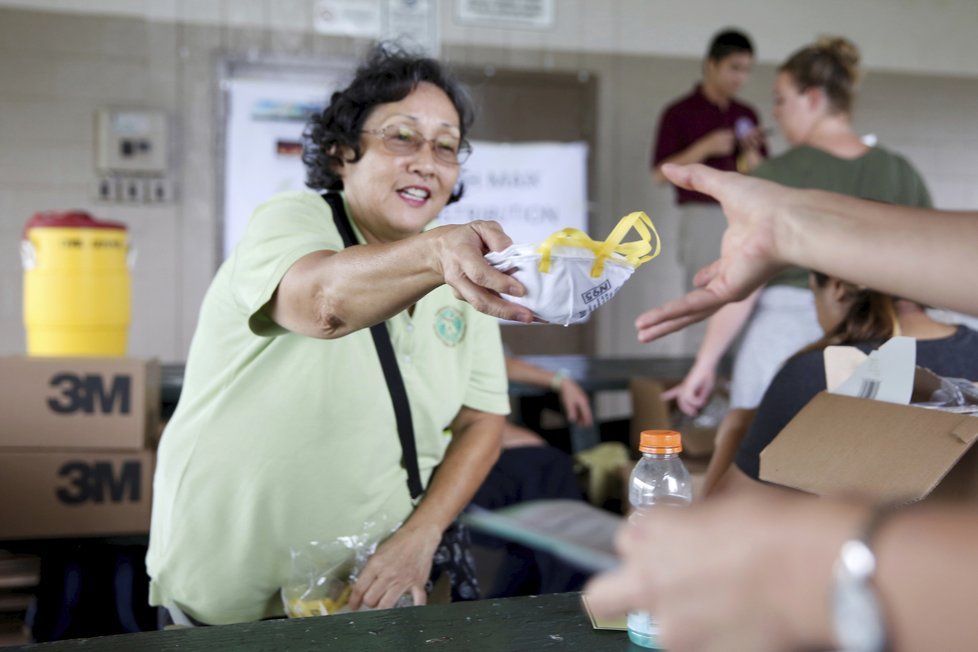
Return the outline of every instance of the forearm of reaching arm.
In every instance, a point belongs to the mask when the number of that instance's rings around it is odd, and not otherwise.
[[[777,245],[786,260],[884,292],[941,307],[978,315],[978,266],[974,262],[975,245],[978,241],[978,213],[949,212],[898,206],[868,201],[817,191],[795,193],[776,233]]]
[[[505,300],[500,295],[522,296],[524,289],[518,281],[489,265],[484,256],[490,251],[500,251],[512,243],[496,222],[478,220],[462,225],[447,225],[391,243],[357,245],[340,251],[319,251],[304,256],[291,267],[280,282],[272,299],[264,309],[279,326],[300,334],[323,338],[336,338],[379,322],[399,312],[442,283],[449,285],[456,297],[467,302],[475,309],[495,317],[530,323],[534,317],[529,309]]]
[[[337,252],[321,251],[308,254],[296,262],[285,274],[268,308],[271,318],[282,327],[299,334],[323,338],[339,337],[382,321],[411,305],[442,282],[442,278],[433,262],[430,238],[424,235],[395,243],[358,245]]]

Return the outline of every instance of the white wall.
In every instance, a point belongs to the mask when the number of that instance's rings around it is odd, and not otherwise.
[[[978,26],[978,5],[972,0],[733,0],[555,0],[555,26],[553,30],[478,28],[463,26],[455,22],[453,0],[433,0],[438,5],[444,44],[512,49],[629,54],[700,58],[710,35],[722,26],[736,25],[756,36],[759,62],[776,64],[799,45],[822,33],[845,35],[862,47],[867,69],[976,77],[974,40]],[[160,21],[309,32],[315,0],[0,0],[0,5],[49,11],[116,15]]]
[[[131,353],[183,359],[196,321],[198,306],[217,264],[219,221],[216,60],[224,53],[302,57],[359,56],[367,43],[275,27],[279,23],[305,26],[309,0],[275,0],[276,18],[269,17],[270,2],[251,0],[113,1],[16,3],[0,0],[0,5],[66,6],[115,12],[118,16],[0,8],[0,252],[0,326],[0,354],[24,351],[21,317],[21,274],[16,254],[22,226],[35,210],[84,208],[101,217],[128,222],[140,251],[136,271]],[[593,235],[603,237],[620,216],[641,208],[653,215],[665,242],[664,256],[642,268],[619,296],[598,314],[598,352],[609,355],[689,353],[689,347],[675,336],[649,346],[636,343],[632,323],[640,310],[678,295],[681,280],[674,249],[676,230],[669,189],[652,187],[648,174],[648,154],[657,113],[668,100],[688,90],[698,76],[700,52],[713,29],[734,21],[726,6],[735,4],[758,43],[762,61],[774,61],[821,32],[864,23],[870,15],[889,16],[887,34],[901,34],[901,39],[847,33],[875,57],[856,111],[857,129],[878,134],[881,143],[908,156],[920,168],[941,208],[978,208],[978,128],[978,80],[970,63],[971,37],[978,32],[978,10],[971,1],[820,2],[825,17],[799,2],[719,2],[707,13],[702,2],[559,0],[555,32],[457,28],[452,23],[451,6],[443,2],[444,58],[459,65],[588,72],[598,78],[597,222]],[[158,206],[100,204],[92,200],[94,117],[96,108],[121,104],[161,108],[171,115],[177,202]],[[744,94],[770,120],[771,63],[760,64]],[[896,64],[915,73],[883,72]],[[711,15],[711,26],[698,18]]]
[[[701,58],[710,35],[723,26],[735,25],[748,31],[756,40],[758,61],[777,64],[796,48],[821,33],[840,34],[861,45],[868,69],[977,76],[973,41],[978,22],[978,7],[973,0],[824,0],[817,2],[790,0],[556,0],[556,30],[543,34],[529,30],[476,29],[457,26],[451,19],[451,2],[441,2],[445,41],[449,43],[469,43],[507,48],[530,48]]]

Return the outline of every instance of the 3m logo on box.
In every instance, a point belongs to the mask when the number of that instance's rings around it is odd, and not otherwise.
[[[69,460],[59,469],[58,476],[68,478],[69,485],[57,488],[56,494],[60,502],[69,505],[75,505],[88,502],[97,503],[105,502],[107,496],[109,501],[114,503],[131,502],[135,503],[141,500],[141,488],[142,466],[141,461],[128,461],[121,464],[118,475],[112,462],[99,460],[92,463],[76,460]]]
[[[148,532],[150,522],[155,454],[150,450],[130,451],[104,451],[0,448],[0,526],[0,540],[139,534]]]
[[[0,378],[5,389],[0,394],[0,451],[13,448],[94,449],[117,451],[132,451],[155,447],[159,435],[160,393],[160,367],[158,361],[121,357],[64,358],[36,356],[0,356]]]
[[[47,404],[51,410],[59,414],[69,414],[80,412],[87,414],[95,414],[97,409],[104,414],[116,413],[123,415],[130,415],[132,391],[132,377],[128,375],[113,375],[106,389],[106,376],[95,374],[80,375],[67,372],[62,372],[53,376],[50,382],[51,387],[59,390],[60,396],[47,398]]]

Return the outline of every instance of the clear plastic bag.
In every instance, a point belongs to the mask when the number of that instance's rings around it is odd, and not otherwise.
[[[291,618],[297,618],[349,612],[348,602],[358,576],[381,542],[400,527],[400,523],[390,527],[385,516],[365,523],[360,533],[339,537],[331,541],[313,541],[291,549],[291,562],[290,579],[281,589],[281,596],[286,615]],[[395,607],[413,605],[410,594],[404,594]]]
[[[925,405],[929,407],[938,407],[942,408],[955,407],[978,407],[978,387],[971,381],[959,378],[947,378],[941,377],[939,386],[931,394]]]

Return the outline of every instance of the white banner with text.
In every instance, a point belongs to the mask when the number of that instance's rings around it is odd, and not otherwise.
[[[515,243],[536,243],[544,240],[556,231],[569,227],[587,232],[588,221],[587,208],[587,144],[583,142],[562,143],[544,142],[504,144],[478,141],[473,143],[473,153],[462,169],[461,178],[465,185],[463,199],[442,211],[438,219],[445,224],[465,223],[474,220],[491,220],[499,222]]]

